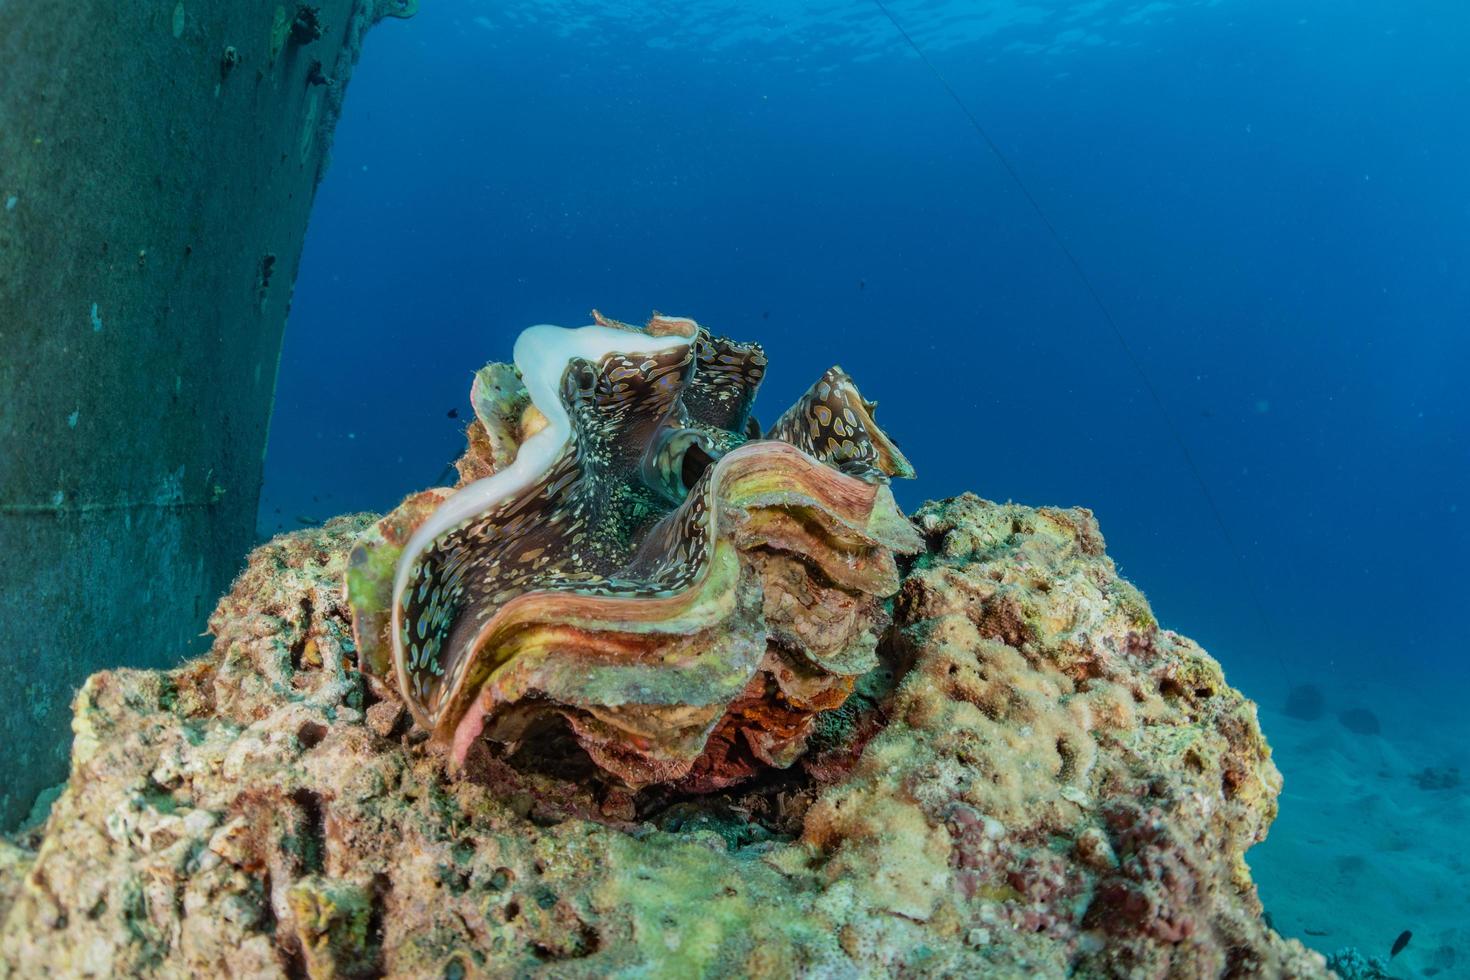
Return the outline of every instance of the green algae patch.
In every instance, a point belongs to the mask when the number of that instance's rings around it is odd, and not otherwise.
[[[823,916],[813,916],[804,892],[756,855],[728,855],[718,835],[700,832],[688,838],[657,834],[642,840],[609,839],[609,866],[626,869],[604,880],[593,895],[595,906],[628,917],[631,933],[625,940],[637,949],[636,961],[645,964],[651,974],[662,976],[793,975],[825,959],[842,956]]]
[[[358,653],[359,664],[368,671],[383,676],[391,670],[391,642],[388,635],[395,568],[403,547],[383,540],[379,535],[377,540],[359,542],[351,551],[345,576],[346,593],[361,622]]]
[[[658,816],[657,823],[661,830],[686,836],[716,834],[724,843],[727,851],[732,852],[770,840],[773,836],[770,830],[743,814],[723,806],[710,806],[704,803],[684,802],[673,806]]]
[[[356,609],[374,612],[386,612],[391,604],[392,585],[395,568],[402,549],[382,541],[371,546],[359,545],[352,550],[346,577],[347,598]]]
[[[269,56],[272,63],[276,60],[284,48],[286,39],[290,30],[291,19],[286,10],[283,6],[276,6],[269,37]]]
[[[367,891],[355,884],[311,875],[292,886],[286,894],[309,975],[315,977],[358,976],[372,969],[377,952],[371,936],[372,900]]]
[[[1114,584],[1114,599],[1117,609],[1127,620],[1132,625],[1141,630],[1147,631],[1157,629],[1158,623],[1144,594],[1135,586],[1123,579],[1118,579]]]

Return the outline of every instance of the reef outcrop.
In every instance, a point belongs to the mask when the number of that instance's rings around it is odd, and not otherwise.
[[[1268,830],[1281,784],[1250,702],[1227,684],[1218,664],[1190,640],[1158,626],[1143,595],[1117,576],[1091,512],[1027,507],[966,496],[924,506],[913,518],[925,549],[905,565],[876,660],[841,706],[816,713],[804,755],[717,791],[611,782],[571,737],[551,737],[520,748],[480,740],[459,771],[413,721],[393,685],[360,670],[342,583],[352,549],[377,516],[350,516],[264,544],[212,616],[212,651],[174,670],[97,672],[76,697],[70,779],[43,828],[0,846],[0,974],[89,976],[827,976],[1328,976],[1324,959],[1264,923],[1244,855]]]

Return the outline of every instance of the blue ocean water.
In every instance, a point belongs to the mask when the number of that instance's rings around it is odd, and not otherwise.
[[[773,363],[757,412],[771,419],[833,362],[854,375],[920,472],[899,494],[906,506],[969,489],[991,499],[1092,507],[1123,573],[1146,591],[1162,623],[1198,639],[1260,708],[1288,786],[1276,830],[1249,858],[1279,929],[1325,951],[1354,943],[1380,955],[1400,928],[1463,932],[1470,874],[1454,829],[1470,816],[1462,793],[1420,788],[1419,769],[1470,769],[1470,723],[1464,719],[1470,494],[1470,12],[1460,0],[1386,4],[1327,0],[888,1],[888,6],[1000,148],[1113,314],[1121,343],[1046,225],[937,79],[870,0],[650,3],[433,1],[412,20],[379,26],[354,77],[300,268],[278,385],[260,519],[262,535],[349,510],[385,510],[409,491],[435,484],[462,446],[471,371],[508,355],[517,332],[534,322],[585,324],[592,308],[636,322],[656,308],[765,345]],[[1324,691],[1328,712],[1310,723],[1281,713],[1289,687],[1308,682]],[[1356,706],[1375,713],[1382,735],[1354,733],[1334,716]]]

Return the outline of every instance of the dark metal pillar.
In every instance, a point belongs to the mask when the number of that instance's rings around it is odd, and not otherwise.
[[[320,0],[311,4],[247,0],[0,0],[0,640],[0,740],[6,751],[0,786],[0,828],[23,819],[40,790],[64,778],[72,691],[100,666],[159,666],[200,650],[205,619],[251,545],[282,332],[312,199],[323,170],[345,85],[367,29],[384,16],[411,16],[418,0]]]

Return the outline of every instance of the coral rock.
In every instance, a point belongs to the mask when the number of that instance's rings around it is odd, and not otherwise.
[[[392,690],[357,671],[339,586],[352,546],[371,518],[345,518],[265,544],[214,615],[212,653],[171,671],[96,673],[77,696],[71,778],[42,830],[0,848],[0,973],[19,976],[695,976],[1328,976],[1324,958],[1267,927],[1243,855],[1271,824],[1281,783],[1249,702],[1227,685],[1217,664],[1188,639],[1158,627],[1140,593],[1117,577],[1090,513],[994,504],[969,496],[924,507],[915,518],[929,545],[902,577],[891,626],[849,695],[812,682],[819,667],[794,661],[765,671],[764,691],[743,681],[731,711],[770,714],[782,703],[770,687],[834,708],[765,719],[771,732],[809,724],[809,750],[792,765],[714,793],[658,785],[639,791],[587,779],[571,740],[545,742],[534,766],[478,741],[462,773],[452,775],[444,751],[422,738],[382,736]],[[762,582],[784,581],[795,572],[780,562],[758,569]],[[763,607],[817,596],[786,588]],[[785,762],[779,743],[760,750]],[[846,656],[816,644],[821,659]]]

